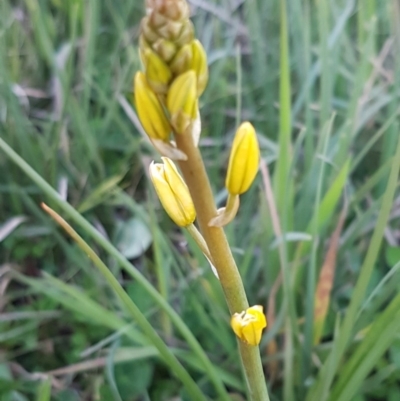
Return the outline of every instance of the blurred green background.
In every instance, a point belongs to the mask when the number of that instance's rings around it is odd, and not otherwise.
[[[393,158],[399,139],[400,53],[400,6],[398,0],[286,0],[252,0],[191,0],[191,7],[196,33],[207,51],[210,71],[209,85],[201,99],[202,131],[200,145],[218,205],[225,201],[224,180],[232,135],[241,120],[250,120],[257,129],[264,167],[268,165],[283,235],[278,239],[271,220],[271,206],[267,198],[265,168],[249,192],[242,197],[239,215],[226,229],[251,304],[263,304],[271,318],[260,347],[272,400],[345,401],[400,400],[400,301],[395,296],[400,289],[400,255],[398,157]],[[153,284],[192,332],[215,367],[215,373],[237,400],[246,399],[245,384],[223,294],[203,255],[185,232],[176,228],[161,207],[146,174],[150,161],[159,158],[143,135],[132,104],[132,77],[140,67],[137,46],[140,20],[145,12],[142,0],[0,0],[0,137],[106,238]],[[181,383],[170,371],[85,254],[39,207],[43,200],[68,218],[49,195],[22,170],[0,143],[0,401],[46,400],[189,400]],[[209,374],[169,317],[121,263],[86,231],[73,224],[119,280],[126,291],[210,399],[219,399]],[[326,260],[334,281],[325,323],[317,328],[312,309],[320,270]],[[322,381],[321,365],[335,355],[337,343],[345,355],[332,372],[333,383]],[[291,286],[290,292],[283,291],[279,277],[281,268]],[[335,228],[340,240],[327,256]],[[288,327],[293,348],[287,348]],[[318,341],[312,343],[316,330],[320,330]]]

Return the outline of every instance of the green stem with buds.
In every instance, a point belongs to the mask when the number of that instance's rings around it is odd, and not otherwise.
[[[180,166],[194,203],[197,214],[197,220],[202,234],[210,252],[214,266],[216,267],[231,315],[241,312],[249,307],[242,280],[223,229],[218,227],[209,227],[210,220],[216,216],[217,212],[210,184],[200,152],[193,142],[191,135],[175,135],[177,147],[187,155],[188,160],[180,162]],[[239,342],[239,349],[252,401],[269,401],[269,397],[264,376],[258,347],[249,345]]]

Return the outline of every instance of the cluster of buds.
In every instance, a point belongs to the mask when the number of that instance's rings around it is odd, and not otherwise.
[[[196,147],[201,129],[198,100],[207,85],[208,77],[207,57],[201,43],[194,38],[194,29],[189,17],[189,9],[186,0],[146,0],[147,14],[141,23],[140,54],[144,71],[136,74],[134,80],[134,99],[138,116],[145,131],[156,149],[163,155],[161,163],[152,163],[149,170],[151,179],[163,207],[172,220],[179,226],[187,229],[207,258],[214,269],[212,256],[203,237],[194,225],[196,210],[187,185],[172,160],[187,160],[187,156],[173,141],[172,135],[188,135]],[[239,196],[248,190],[257,174],[260,154],[255,130],[249,122],[245,122],[238,128],[232,145],[225,185],[228,192],[228,198],[226,207],[219,209],[216,216],[209,221],[209,226],[221,227],[233,220],[239,207]],[[266,325],[261,307],[256,306],[232,317],[232,327],[237,336],[243,341],[253,346],[259,343],[262,330]]]
[[[186,0],[146,0],[147,14],[141,23],[140,48],[140,54],[144,70],[136,74],[134,82],[135,101],[138,115],[146,132],[156,148],[163,154],[173,159],[187,159],[175,146],[170,140],[171,133],[178,134],[191,134],[197,142],[200,132],[200,119],[198,103],[198,99],[205,89],[208,79],[208,70],[206,53],[200,42],[194,38],[194,29],[189,17],[189,8]]]

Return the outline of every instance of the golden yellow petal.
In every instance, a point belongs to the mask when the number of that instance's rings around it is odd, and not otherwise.
[[[197,39],[191,42],[192,56],[190,68],[195,70],[197,78],[197,93],[199,97],[203,92],[206,87],[208,80],[208,71],[207,56],[205,51],[200,41]]]
[[[166,117],[162,106],[157,97],[148,84],[146,78],[142,72],[138,72],[135,76],[134,83],[134,94],[136,107],[138,116],[142,124],[144,129],[149,136],[149,137],[166,141],[169,137],[171,129],[170,125]]]
[[[186,131],[195,120],[198,114],[196,74],[193,70],[190,70],[178,76],[172,83],[168,91],[166,103],[171,116],[171,122],[175,129],[176,133],[181,134],[186,133]]]
[[[245,342],[250,345],[255,346],[259,344],[261,339],[262,333],[262,329],[257,329],[254,325],[250,323],[242,328],[243,337],[245,338]]]
[[[166,94],[168,89],[168,85],[172,78],[172,74],[170,69],[166,63],[153,51],[150,49],[145,49],[141,54],[144,61],[145,67],[145,74],[148,82],[152,89],[157,93]]]
[[[242,313],[235,313],[232,317],[230,322],[232,329],[237,337],[242,341],[244,341],[245,340],[243,336],[242,329]]]
[[[177,200],[174,195],[169,184],[166,180],[165,176],[164,165],[162,164],[157,164],[153,162],[150,166],[149,170],[151,179],[158,196],[163,207],[172,220],[179,226],[186,226],[186,219]]]
[[[179,173],[174,163],[170,159],[166,157],[162,157],[164,164],[164,171],[165,177],[181,209],[182,213],[185,217],[185,226],[190,224],[194,221],[196,217],[196,213],[195,209],[188,187]]]

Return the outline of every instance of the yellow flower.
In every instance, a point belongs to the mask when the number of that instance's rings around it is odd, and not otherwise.
[[[239,339],[243,342],[247,344],[255,346],[259,344],[261,339],[262,334],[262,330],[267,326],[266,318],[263,312],[263,307],[259,305],[255,305],[240,313],[236,313],[232,316],[231,321],[231,326],[234,332]]]
[[[256,134],[254,127],[248,122],[244,122],[238,127],[232,146],[225,185],[229,193],[233,195],[239,195],[247,191],[254,180],[257,173],[259,164],[260,152]]]
[[[177,170],[175,164],[168,157],[162,157],[163,164],[156,163],[152,162],[149,170],[151,179],[160,200],[165,210],[170,217],[178,226],[185,227],[191,225],[194,221],[196,217],[196,214],[192,199],[187,186]]]
[[[169,139],[171,128],[160,102],[155,94],[147,82],[145,75],[141,72],[137,72],[134,81],[134,94],[136,107],[138,115],[144,129],[150,138],[165,141]]]
[[[185,134],[196,119],[198,111],[196,74],[194,70],[190,70],[178,76],[172,83],[169,89],[166,102],[168,110],[170,111],[171,123],[177,134]]]

